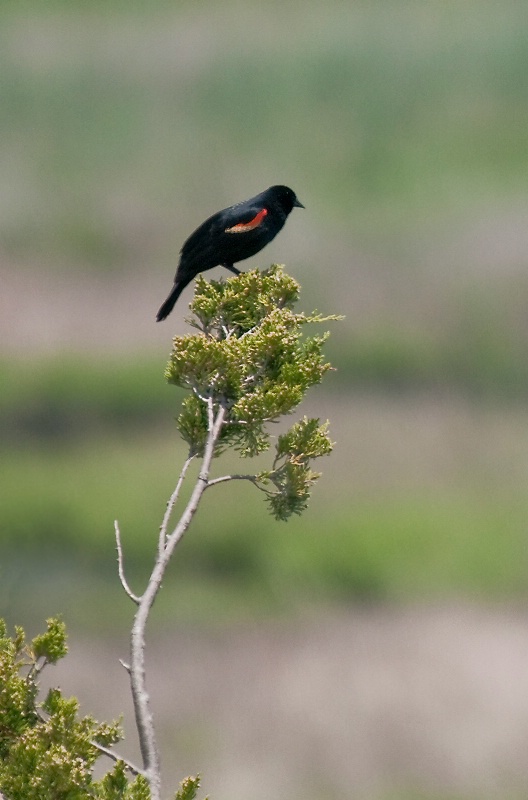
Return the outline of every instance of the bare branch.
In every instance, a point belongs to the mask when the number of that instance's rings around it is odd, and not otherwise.
[[[156,560],[144,593],[140,598],[131,633],[130,654],[130,677],[136,724],[145,775],[149,783],[152,800],[161,800],[161,777],[159,756],[154,725],[146,683],[145,664],[145,631],[150,611],[161,586],[165,572],[175,548],[185,533],[198,507],[201,498],[208,485],[209,475],[216,444],[220,435],[226,412],[221,406],[215,415],[214,407],[212,398],[207,398],[208,433],[200,472],[189,500],[173,532],[168,535],[166,530],[170,516],[168,508],[160,532],[160,543]]]
[[[168,502],[160,530],[158,553],[161,555],[166,543],[168,525],[175,505],[178,499],[179,493],[183,484],[188,468],[195,456],[194,454],[188,456],[183,466],[175,489]]]
[[[111,750],[95,741],[91,740],[90,744],[103,754],[115,762],[121,761],[129,771],[134,775],[145,775],[144,771],[122,756],[115,753]]]
[[[206,488],[209,488],[217,484],[227,482],[233,480],[245,480],[257,485],[257,479],[255,475],[233,474],[219,477],[208,481]]]
[[[227,475],[214,479],[208,481],[205,489],[209,488],[215,485],[233,480],[245,480],[252,483],[257,489],[265,494],[269,497],[273,496],[274,493],[260,484],[257,475],[252,475],[235,474],[231,475]]]
[[[122,548],[119,525],[117,520],[115,519],[114,524],[118,562],[118,572],[120,581],[125,592],[132,601],[138,606],[140,602],[140,598],[131,590],[126,578],[124,570],[123,552]]]

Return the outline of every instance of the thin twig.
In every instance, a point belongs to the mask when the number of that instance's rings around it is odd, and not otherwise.
[[[219,477],[208,481],[206,488],[209,488],[217,484],[233,480],[245,480],[255,484],[257,483],[257,479],[255,475],[233,474]]]
[[[134,775],[145,775],[144,771],[122,756],[115,753],[111,750],[91,739],[90,744],[103,754],[115,762],[121,761],[129,771]]]
[[[132,601],[138,606],[140,602],[140,598],[131,589],[126,578],[124,568],[123,553],[121,541],[119,525],[117,520],[115,520],[114,524],[118,562],[118,572],[120,581],[125,592]]]
[[[167,535],[167,530],[171,515],[179,496],[180,491],[190,464],[196,455],[190,453],[183,466],[175,489],[169,499],[160,529],[159,544],[158,551],[160,556],[165,546]]]
[[[260,491],[261,491],[269,497],[273,496],[275,493],[267,489],[259,483],[257,476],[251,475],[234,474],[218,477],[220,478],[213,479],[207,482],[206,489],[218,484],[232,480],[245,480],[250,482]]]

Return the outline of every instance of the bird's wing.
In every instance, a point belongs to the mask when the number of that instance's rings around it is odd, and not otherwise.
[[[224,232],[230,234],[234,234],[245,233],[261,226],[268,214],[268,210],[264,207],[259,208],[242,209],[235,213],[229,215],[233,219],[226,219],[226,226]]]
[[[256,203],[246,201],[216,213],[202,223],[191,235],[184,244],[181,250],[180,263],[187,272],[187,268],[191,271],[195,268],[206,269],[223,262],[224,258],[230,259],[232,254],[231,248],[234,241],[232,234],[241,234],[257,230],[267,219],[269,212],[262,202]]]
[[[215,214],[206,220],[190,235],[181,248],[181,256],[182,260],[192,260],[196,257],[201,258],[208,254],[212,247],[212,243],[222,229],[218,224],[218,214]]]

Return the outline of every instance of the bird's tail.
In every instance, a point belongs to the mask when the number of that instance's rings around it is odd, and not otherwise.
[[[162,305],[157,313],[156,318],[157,322],[164,320],[171,312],[175,304],[181,293],[187,284],[187,282],[176,281],[169,295]]]

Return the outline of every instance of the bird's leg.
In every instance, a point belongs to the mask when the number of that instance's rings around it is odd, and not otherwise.
[[[232,272],[236,275],[240,275],[241,273],[233,264],[224,263],[222,266]]]

